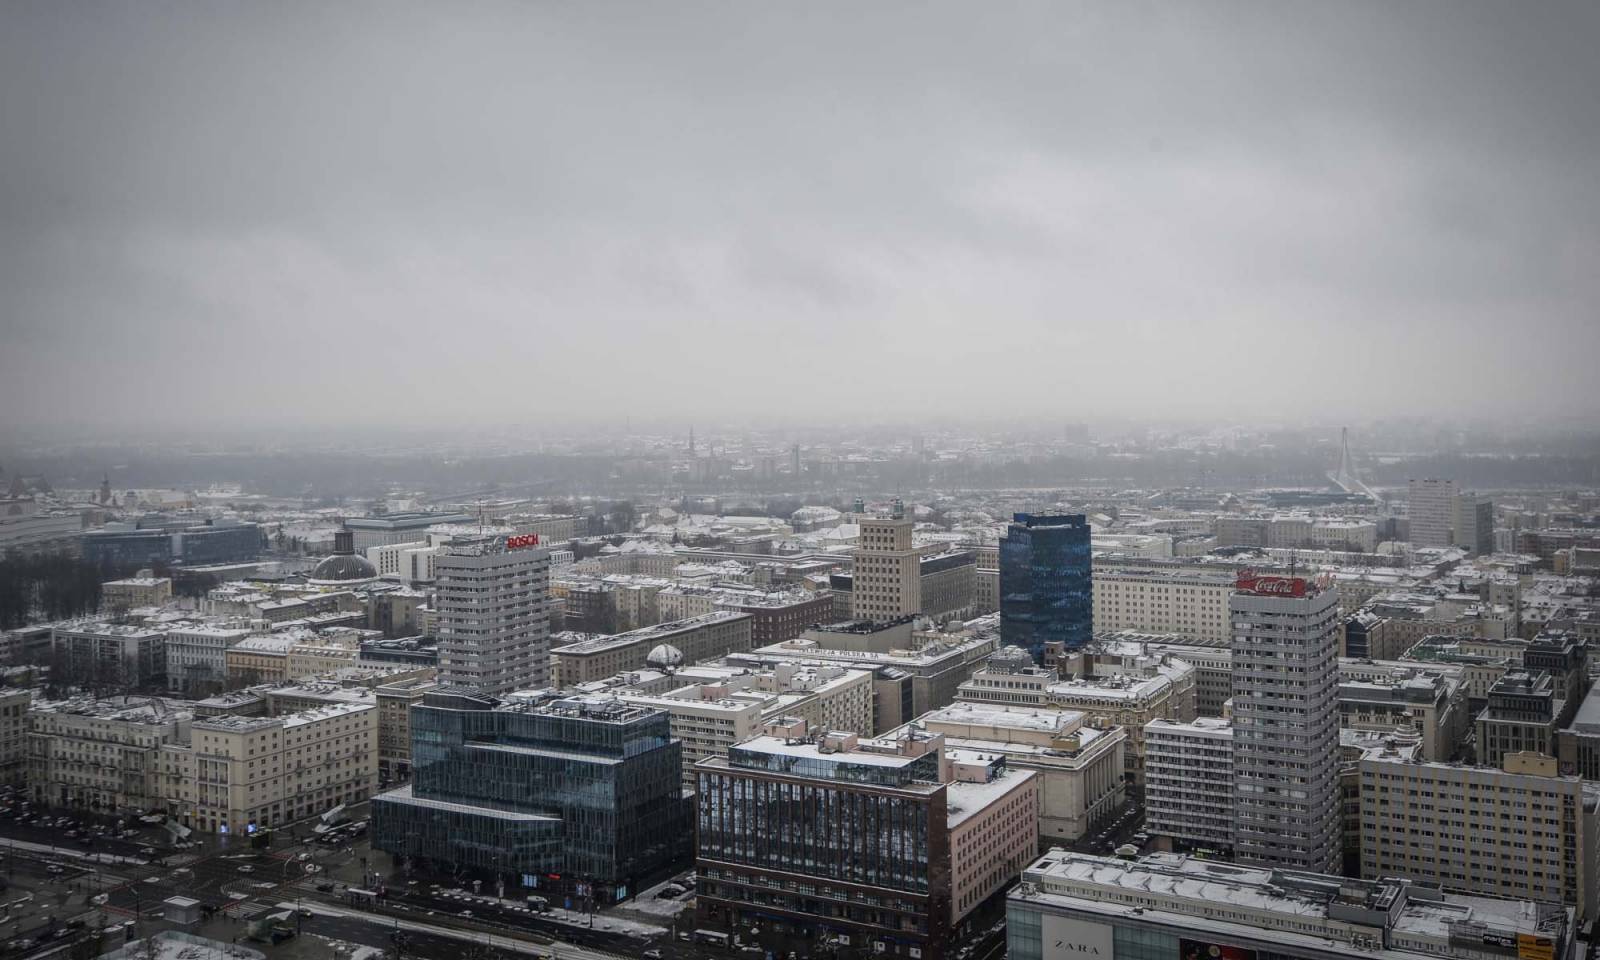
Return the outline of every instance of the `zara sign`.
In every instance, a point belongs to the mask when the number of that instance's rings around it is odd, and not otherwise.
[[[1042,960],[1113,960],[1113,929],[1110,925],[1047,913],[1041,916]]]

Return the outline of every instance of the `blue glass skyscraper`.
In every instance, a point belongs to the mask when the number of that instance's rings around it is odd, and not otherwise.
[[[1046,643],[1059,642],[1068,650],[1079,649],[1091,640],[1093,625],[1090,527],[1084,515],[1038,516],[1018,513],[999,544],[1001,633],[1003,644],[1026,648],[1036,662],[1042,662]]]

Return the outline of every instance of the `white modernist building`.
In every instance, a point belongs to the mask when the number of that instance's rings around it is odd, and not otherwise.
[[[497,537],[451,542],[435,560],[437,583],[434,605],[438,616],[439,676],[440,684],[464,687],[497,697],[517,690],[548,686],[550,678],[548,609],[549,583],[549,553],[535,546],[518,546],[519,539]]]
[[[1242,862],[1327,873],[1337,871],[1341,861],[1339,805],[1338,594],[1327,582],[1291,577],[1259,577],[1241,572],[1231,604],[1233,624],[1235,856]]]

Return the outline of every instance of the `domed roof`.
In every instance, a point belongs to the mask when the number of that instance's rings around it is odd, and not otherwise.
[[[681,665],[684,659],[683,653],[677,648],[669,644],[660,644],[651,650],[647,656],[647,665],[660,669],[670,669]]]
[[[377,578],[377,571],[373,564],[361,556],[350,554],[335,554],[320,561],[310,573],[310,579],[318,581],[337,582],[364,581]]]

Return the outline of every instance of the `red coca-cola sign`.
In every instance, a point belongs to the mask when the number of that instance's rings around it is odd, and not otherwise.
[[[1307,591],[1307,579],[1296,577],[1270,576],[1257,575],[1253,570],[1244,570],[1239,573],[1236,580],[1236,590],[1257,595],[1297,598],[1305,596]]]
[[[540,542],[540,538],[538,534],[529,534],[507,537],[505,544],[506,549],[511,550],[538,546]]]

